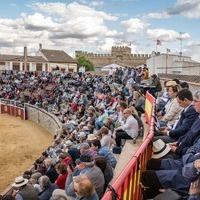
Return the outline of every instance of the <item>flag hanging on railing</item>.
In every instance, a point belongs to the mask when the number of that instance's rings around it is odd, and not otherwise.
[[[157,45],[162,45],[162,44],[161,40],[157,39],[156,43],[157,41]]]

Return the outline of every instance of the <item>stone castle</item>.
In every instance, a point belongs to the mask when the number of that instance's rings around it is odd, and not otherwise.
[[[115,63],[122,66],[135,67],[136,67],[145,63],[146,63],[146,59],[147,59],[151,56],[148,54],[132,54],[131,52],[131,48],[127,46],[113,46],[111,50],[111,54],[100,54],[90,53],[83,51],[75,51],[75,55],[76,57],[81,56],[83,56],[89,60],[94,64],[95,68],[100,68],[103,66]]]

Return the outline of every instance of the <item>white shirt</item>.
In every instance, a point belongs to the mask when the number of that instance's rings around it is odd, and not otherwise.
[[[131,115],[126,119],[126,120],[125,124],[123,121],[122,124],[122,125],[116,129],[118,130],[122,129],[123,130],[130,136],[133,138],[137,138],[139,129],[138,123],[136,119]]]

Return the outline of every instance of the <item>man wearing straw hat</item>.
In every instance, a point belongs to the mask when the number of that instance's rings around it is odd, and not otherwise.
[[[184,146],[184,148],[178,148],[183,154],[181,159],[172,159],[168,158],[164,159],[151,159],[147,166],[148,170],[143,172],[141,176],[141,182],[145,189],[143,191],[143,199],[149,199],[153,198],[158,194],[160,189],[164,189],[173,188],[184,191],[188,192],[191,182],[191,180],[186,177],[184,177],[183,170],[187,164],[194,165],[195,171],[199,176],[200,169],[199,165],[196,164],[196,160],[200,159],[200,90],[194,94],[193,105],[196,111],[199,115],[193,124],[190,130],[186,133],[186,137],[187,141],[186,142],[182,142],[179,146],[183,143],[187,143],[187,146]],[[171,144],[169,145],[172,151],[176,151],[179,145]],[[161,148],[160,151],[162,150],[165,148]]]
[[[28,183],[28,179],[26,179],[21,176],[16,178],[14,183],[12,184],[13,190],[13,194],[14,196],[18,195],[18,197],[20,196],[23,198],[21,199],[35,200],[39,199],[38,196],[38,195],[35,189],[32,185]]]

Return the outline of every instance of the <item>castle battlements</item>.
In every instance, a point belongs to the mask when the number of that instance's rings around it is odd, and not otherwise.
[[[108,64],[117,63],[123,64],[123,62],[125,66],[131,66],[135,67],[142,64],[146,63],[146,59],[147,59],[152,55],[148,54],[132,54],[131,52],[131,48],[127,46],[113,46],[111,49],[111,53],[109,54],[102,54],[104,53],[99,54],[93,53],[89,53],[86,51],[75,51],[75,53],[76,57],[81,56],[83,56],[89,60],[95,65],[93,66],[103,66]]]
[[[130,58],[134,58],[132,57],[136,58],[138,57],[140,58],[144,57],[146,58],[150,57],[150,54],[126,54],[122,53],[124,54],[121,54],[117,53],[119,54],[114,53],[108,54],[101,54],[89,53],[86,51],[75,51],[75,53],[76,57],[81,56],[85,56],[86,58],[91,57],[105,57],[105,58],[114,56],[118,56],[123,55],[125,57]]]

